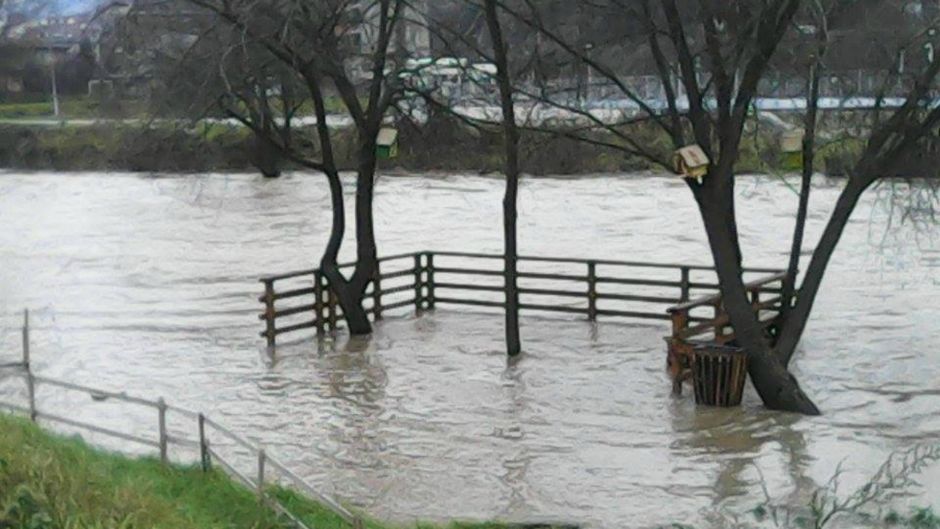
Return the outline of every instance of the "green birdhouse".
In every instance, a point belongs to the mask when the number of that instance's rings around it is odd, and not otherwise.
[[[381,159],[390,159],[398,157],[398,130],[391,128],[382,128],[379,133],[377,139],[377,157]]]

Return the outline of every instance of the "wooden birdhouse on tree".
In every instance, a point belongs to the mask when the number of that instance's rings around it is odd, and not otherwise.
[[[377,157],[381,159],[387,159],[396,158],[398,155],[398,131],[393,128],[382,128],[379,132],[377,139]]]
[[[795,129],[791,130],[788,130],[782,133],[780,143],[781,151],[785,153],[791,153],[802,152],[802,144],[804,136],[804,131],[800,129]]]
[[[675,171],[684,177],[695,179],[701,183],[703,177],[707,174],[710,162],[708,157],[699,145],[692,145],[680,149],[676,151],[674,159]]]
[[[781,134],[780,141],[780,148],[782,155],[784,167],[789,170],[795,170],[802,166],[804,130],[798,128],[785,131]]]

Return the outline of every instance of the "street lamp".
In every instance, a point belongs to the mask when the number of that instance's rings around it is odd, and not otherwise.
[[[592,84],[592,67],[590,63],[590,56],[591,52],[594,48],[594,44],[592,42],[588,42],[583,45],[584,57],[588,59],[585,61],[586,75],[586,83],[587,85],[583,95],[582,107],[586,106],[587,101],[590,99],[590,92]]]
[[[51,86],[53,109],[54,117],[59,117],[60,113],[59,99],[58,96],[56,72],[56,60],[53,39],[47,36],[49,52],[49,60],[51,72]]]
[[[927,57],[928,63],[934,63],[935,50],[933,42],[927,42],[924,46],[927,53]],[[931,28],[928,32],[928,37],[932,38],[935,37],[937,32],[936,29]]]

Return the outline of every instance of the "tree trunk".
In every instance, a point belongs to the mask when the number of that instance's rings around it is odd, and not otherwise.
[[[281,175],[279,151],[266,137],[255,135],[253,143],[253,152],[250,158],[252,163],[262,174],[266,178],[276,178]]]
[[[817,124],[819,88],[819,59],[810,67],[808,87],[808,107],[804,125],[804,135],[802,143],[802,170],[798,209],[791,246],[787,273],[783,284],[781,296],[781,320],[785,321],[790,315],[793,306],[796,282],[799,270],[799,262],[801,255],[805,229],[812,178],[814,172],[815,152],[815,140]],[[824,55],[824,48],[820,46],[819,56]]]
[[[852,178],[841,193],[825,230],[814,252],[799,292],[796,303],[783,323],[776,347],[779,356],[783,365],[788,365],[803,334],[828,265],[846,226],[861,196],[869,185]]]
[[[723,190],[714,187],[702,192],[700,207],[718,274],[724,309],[728,314],[739,346],[747,351],[749,360],[748,372],[754,385],[766,406],[770,409],[818,416],[819,410],[803,392],[794,378],[771,349],[764,336],[762,327],[751,306],[743,280],[743,271],[739,260],[740,255],[734,233],[734,219],[729,200],[734,200],[730,189]],[[711,175],[705,178],[715,178]]]
[[[371,334],[372,328],[366,312],[362,305],[364,297],[360,290],[352,286],[345,278],[335,263],[321,264],[321,273],[327,278],[331,290],[336,297],[337,301],[343,312],[343,316],[351,335],[355,336]]]
[[[499,86],[502,114],[505,171],[506,175],[506,190],[503,203],[504,223],[504,278],[506,301],[505,325],[507,350],[508,356],[518,356],[521,352],[521,343],[519,327],[518,261],[517,238],[517,206],[518,184],[520,172],[518,153],[519,136],[516,121],[510,72],[506,47],[498,15],[496,0],[487,0],[485,4],[486,20],[492,43],[497,70],[497,81]]]
[[[333,217],[330,237],[320,265],[321,271],[328,281],[330,288],[343,311],[351,335],[363,335],[370,334],[372,330],[367,314],[362,305],[364,294],[364,288],[360,291],[350,287],[347,280],[343,275],[338,266],[338,255],[345,233],[345,208],[342,184],[338,172],[328,170],[327,174],[331,195]]]

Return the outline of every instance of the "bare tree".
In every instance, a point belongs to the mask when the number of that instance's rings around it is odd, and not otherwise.
[[[566,56],[570,65],[587,67],[591,78],[600,80],[627,103],[627,111],[600,113],[585,105],[582,97],[571,97],[569,87],[536,82],[516,84],[515,93],[531,102],[530,106],[566,116],[567,125],[559,127],[536,122],[524,127],[611,148],[671,170],[673,151],[691,144],[699,146],[709,159],[703,179],[686,181],[699,208],[719,278],[724,310],[728,313],[739,345],[749,351],[749,375],[768,408],[814,414],[820,413],[786,368],[802,335],[833,252],[862,193],[881,178],[890,176],[940,123],[940,111],[928,102],[936,86],[940,61],[912,62],[903,73],[896,71],[894,62],[871,65],[885,71],[881,77],[902,91],[899,98],[877,97],[870,111],[863,152],[855,162],[825,232],[818,243],[802,282],[797,284],[796,272],[802,242],[816,149],[815,134],[820,94],[819,75],[831,37],[829,26],[842,12],[859,9],[857,4],[843,0],[786,0],[778,2],[756,2],[613,0],[592,3],[579,9],[595,11],[591,18],[626,18],[643,21],[599,50],[555,21],[550,8],[532,0],[496,0],[499,13],[537,36],[536,44],[518,51],[523,54]],[[735,208],[735,175],[744,136],[763,79],[772,68],[781,44],[807,25],[812,36],[809,61],[800,61],[809,73],[803,97],[807,101],[800,200],[787,268],[789,273],[779,326],[768,332],[753,309],[743,281],[743,260]],[[909,51],[937,44],[933,20],[926,20],[921,27],[894,33],[879,45]],[[615,63],[626,56],[635,64],[644,64],[659,82],[660,98],[652,99],[624,77],[629,68]],[[902,9],[899,3],[867,3],[866,9]],[[668,140],[660,142],[651,130]]]
[[[260,50],[299,80],[315,113],[315,132],[312,145],[298,140],[284,111],[273,112],[266,97],[256,97],[250,87],[232,91],[233,98],[226,111],[295,163],[326,175],[332,197],[333,221],[330,237],[320,266],[340,304],[351,333],[358,335],[371,333],[371,325],[362,304],[367,287],[374,280],[378,263],[373,221],[373,197],[377,164],[377,138],[387,113],[399,94],[399,83],[392,43],[404,6],[400,0],[378,0],[371,2],[351,2],[347,0],[287,0],[259,3],[248,0],[185,0],[190,4],[215,15],[217,22],[235,30],[247,46]],[[328,124],[328,98],[334,94],[340,100],[355,132],[356,150],[356,199],[355,203],[357,262],[352,276],[348,279],[340,271],[337,258],[345,235],[345,208],[340,168],[334,153],[334,132]],[[354,31],[365,38],[365,42],[348,39]]]
[[[521,343],[519,329],[518,256],[517,241],[517,198],[520,173],[519,154],[519,132],[517,128],[512,82],[507,49],[501,24],[496,0],[485,0],[485,15],[497,71],[496,77],[499,88],[503,129],[504,161],[506,180],[506,189],[503,206],[504,220],[504,274],[506,301],[506,337],[507,351],[510,356],[515,356],[521,353]]]

